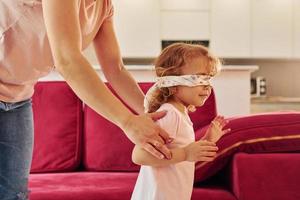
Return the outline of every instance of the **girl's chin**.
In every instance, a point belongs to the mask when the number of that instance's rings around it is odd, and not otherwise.
[[[194,105],[198,106],[196,107],[203,106],[206,100],[207,99],[200,101],[196,102],[198,103]]]

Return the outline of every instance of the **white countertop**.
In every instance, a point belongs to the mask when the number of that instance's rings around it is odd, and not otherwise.
[[[125,68],[132,73],[136,74],[136,79],[137,81],[141,80],[145,80],[145,77],[149,77],[150,74],[154,82],[155,78],[154,65],[126,65]],[[228,73],[241,73],[245,72],[246,73],[250,73],[259,69],[259,67],[255,65],[223,65],[221,69],[221,71]],[[59,80],[63,80],[63,79],[59,73],[55,70],[50,72],[47,76],[39,79],[41,81],[47,81],[51,80],[55,81]],[[103,81],[105,78],[103,75],[102,70],[99,65],[93,65],[93,67],[101,77]]]
[[[221,69],[221,71],[255,71],[259,69],[259,67],[255,65],[223,65]],[[152,71],[154,70],[154,66],[152,65],[127,65],[124,67],[130,71]],[[93,65],[94,69],[100,70],[102,69],[98,66],[100,65]]]
[[[224,65],[222,68],[222,72],[211,81],[215,91],[217,107],[219,113],[227,117],[239,115],[244,115],[250,113],[250,76],[252,72],[258,69],[258,66],[252,65]],[[124,67],[131,73],[131,74],[137,82],[153,82],[157,80],[155,75],[154,68],[152,65],[128,65]],[[56,71],[52,71],[49,75],[39,80],[42,81],[59,81],[63,80],[60,74]],[[94,67],[97,73],[103,81],[106,81],[105,77],[102,71],[99,66],[95,65]]]

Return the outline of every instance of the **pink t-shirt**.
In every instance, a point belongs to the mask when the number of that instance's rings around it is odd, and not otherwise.
[[[186,161],[164,167],[141,166],[138,178],[132,195],[131,200],[173,200],[177,199],[184,200],[190,200],[193,188],[194,174],[194,163],[192,162]],[[157,122],[161,127],[169,133],[170,137],[174,138],[174,140],[168,147],[172,149],[173,148],[183,147],[195,141],[195,136],[192,123],[187,113],[184,114],[179,111],[171,104],[165,103],[160,107],[158,111],[163,110],[167,110],[166,116]]]
[[[54,68],[54,64],[45,28],[42,10],[42,0],[1,0],[0,3],[0,101],[15,102],[27,99],[31,97],[33,93],[33,87],[39,78],[48,74]],[[84,50],[91,42],[104,22],[111,20],[113,13],[113,8],[111,0],[78,0],[78,4],[79,8],[78,13],[81,27],[82,39],[82,46]]]

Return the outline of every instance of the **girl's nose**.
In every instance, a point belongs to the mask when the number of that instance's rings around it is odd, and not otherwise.
[[[210,91],[212,87],[211,85],[205,85],[204,88],[205,89],[208,91]]]

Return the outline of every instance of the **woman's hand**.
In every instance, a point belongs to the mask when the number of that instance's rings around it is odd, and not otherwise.
[[[166,112],[162,111],[158,112],[140,115],[134,115],[130,117],[122,128],[125,133],[130,140],[135,144],[140,146],[148,152],[154,156],[160,159],[166,158],[169,159],[172,157],[171,152],[166,146],[165,144],[171,142],[171,138],[169,138],[168,133],[161,128],[153,122],[165,116]]]
[[[212,142],[204,140],[200,140],[190,144],[184,148],[185,154],[185,160],[188,161],[194,162],[203,161],[212,161],[214,158],[218,149],[218,147]]]
[[[202,139],[210,141],[215,143],[224,135],[231,131],[231,129],[227,129],[223,130],[223,129],[228,123],[228,121],[223,118],[225,117],[221,116],[217,116],[211,123],[208,128],[205,135]]]

